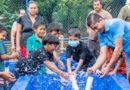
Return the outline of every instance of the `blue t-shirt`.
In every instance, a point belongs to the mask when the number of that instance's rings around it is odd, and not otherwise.
[[[130,23],[128,22],[126,22],[120,19],[113,19],[109,20],[105,20],[105,32],[99,32],[98,35],[99,42],[101,47],[105,45],[109,46],[114,48],[115,46],[114,42],[121,37],[123,37],[123,43],[122,41],[123,50],[127,53],[125,54],[130,54]]]

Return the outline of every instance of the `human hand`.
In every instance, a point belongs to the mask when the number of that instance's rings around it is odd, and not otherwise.
[[[59,59],[58,64],[61,68],[64,68],[64,65],[62,61],[60,60]]]
[[[104,68],[103,68],[102,73],[103,74],[99,77],[102,78],[108,75],[110,70],[110,67],[108,66]]]
[[[90,73],[94,73],[96,71],[93,67],[89,67],[88,69],[87,67],[87,72]]]
[[[111,75],[118,73],[117,72],[117,71],[113,70],[113,71],[108,74]]]
[[[70,74],[65,72],[64,72],[60,75],[65,79],[69,79]]]
[[[16,59],[19,55],[19,53],[17,52],[13,52],[11,55],[11,59]]]
[[[9,72],[1,72],[1,77],[6,80],[10,82],[12,82],[16,80],[13,74]]]

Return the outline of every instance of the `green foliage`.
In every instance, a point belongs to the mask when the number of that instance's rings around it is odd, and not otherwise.
[[[47,24],[47,26],[50,22],[54,21],[58,21],[62,23],[64,28],[64,33],[66,33],[68,29],[68,28],[73,27],[77,27],[81,28],[82,32],[85,33],[86,33],[86,29],[85,24],[86,18],[89,11],[92,10],[92,0],[36,0],[38,3],[39,12],[43,17]],[[17,20],[17,16],[16,14],[19,9],[23,8],[25,9],[26,4],[26,0],[1,0],[0,6],[0,11],[1,15],[0,16],[3,16],[4,18],[4,20],[2,21],[6,26],[10,30],[13,23],[13,22]],[[110,10],[111,6],[110,5],[113,0],[103,0],[103,5],[106,9]]]

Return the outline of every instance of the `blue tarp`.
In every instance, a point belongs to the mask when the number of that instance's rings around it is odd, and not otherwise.
[[[72,87],[72,82],[69,80],[65,81],[61,79],[58,75],[52,74],[45,74],[39,75],[41,74],[35,74],[37,75],[33,75],[21,76],[19,77],[16,82],[13,86],[11,90],[73,90]],[[95,74],[88,75],[87,73],[83,72],[81,74],[81,72],[76,75],[76,79],[78,84],[79,90],[85,90],[86,84],[88,77],[90,77],[90,76],[94,78],[93,81],[92,87],[91,90],[130,90],[130,85],[126,79],[121,75],[119,74],[109,76],[105,76],[107,77],[101,79],[100,77],[99,79],[99,75],[95,75]],[[63,61],[65,65],[66,65],[66,60],[65,54],[64,53],[60,55],[61,60]],[[67,70],[66,66],[65,67],[64,71],[68,71]],[[74,62],[73,62],[74,64],[76,63]]]
[[[20,76],[19,78],[14,85],[11,90],[73,90],[72,88],[72,84],[70,80],[65,81],[61,81],[63,80],[58,76],[53,74],[43,74],[45,75],[41,74],[43,75],[38,75],[24,76]],[[109,76],[105,76],[107,77],[100,79],[102,78],[98,78],[100,77],[96,75],[90,75],[83,73],[79,73],[81,74],[77,74],[76,77],[79,89],[80,90],[85,90],[86,84],[86,83],[88,76],[90,76],[94,78],[93,80],[93,84],[91,90],[130,90],[130,85],[126,79],[121,75],[119,74]]]

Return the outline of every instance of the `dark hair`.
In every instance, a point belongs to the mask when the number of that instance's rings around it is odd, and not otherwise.
[[[32,0],[30,0],[28,4],[28,8],[30,4],[36,4],[37,6],[37,2]]]
[[[92,0],[92,3],[99,1],[101,5],[103,4],[102,1],[103,0]]]
[[[51,34],[47,34],[43,39],[42,41],[43,45],[50,44],[59,44],[59,40],[56,36]]]
[[[69,28],[68,35],[69,36],[75,35],[73,36],[80,38],[81,33],[79,28],[71,28],[70,30]]]
[[[0,33],[3,33],[1,32],[6,31],[7,33],[7,28],[6,28],[3,26],[1,26],[0,29]]]
[[[93,13],[89,14],[89,15],[86,20],[86,22],[87,26],[92,27],[90,26],[97,24],[95,23],[99,22],[100,19],[103,19],[103,17],[96,13]]]
[[[45,23],[42,21],[38,21],[33,24],[33,28],[36,29],[40,26],[43,25],[44,27]]]
[[[60,23],[56,22],[53,22],[49,24],[48,29],[49,32],[55,31],[58,32],[62,30],[62,27]]]

